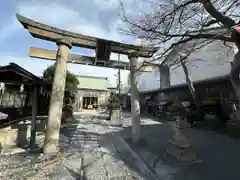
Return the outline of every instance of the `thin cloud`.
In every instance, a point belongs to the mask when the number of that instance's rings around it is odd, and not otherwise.
[[[2,41],[10,37],[17,31],[20,29],[20,24],[14,19],[12,19],[9,24],[7,24],[1,29],[0,30],[0,40]]]
[[[15,16],[16,12],[40,22],[60,28],[88,35],[95,36],[112,40],[119,41],[132,41],[129,37],[126,38],[118,33],[117,28],[119,21],[117,16],[115,22],[112,18],[110,24],[111,28],[98,23],[97,19],[87,17],[89,14],[83,14],[83,11],[77,11],[73,2],[73,6],[67,6],[56,1],[49,2],[46,7],[46,2],[38,1],[27,1],[21,2],[20,0],[16,7],[17,11],[12,13],[13,15],[12,19],[10,20],[10,24],[5,26],[4,28],[0,30],[1,34],[1,39],[5,39],[1,43],[7,43],[8,38],[18,36],[22,33],[27,33],[22,26],[17,20]],[[43,70],[48,66],[54,62],[52,61],[46,61],[39,59],[33,59],[26,56],[19,56],[15,53],[16,55],[12,56],[1,56],[1,58],[6,60],[1,62],[1,65],[5,65],[11,62],[14,62],[25,68],[31,72],[39,76],[42,75]],[[114,77],[113,79],[113,74],[117,71],[113,69],[108,69],[96,68],[89,66],[85,66],[69,64],[68,67],[69,70],[77,74],[93,75],[98,76],[108,76],[111,82],[115,85],[116,81]],[[38,47],[38,42],[34,41],[30,39],[23,44],[26,48],[26,49],[34,44]],[[94,11],[92,8],[93,13],[97,13],[98,9]]]
[[[99,7],[102,9],[107,10],[115,9],[119,7],[119,0],[94,0],[94,3]]]

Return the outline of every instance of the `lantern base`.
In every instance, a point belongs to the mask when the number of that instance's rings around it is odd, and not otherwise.
[[[166,151],[168,154],[174,157],[178,160],[182,162],[186,162],[193,161],[197,159],[197,156],[191,144],[180,142],[182,141],[173,141],[169,140],[168,145]]]

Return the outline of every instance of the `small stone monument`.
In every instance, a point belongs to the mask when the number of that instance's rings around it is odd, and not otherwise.
[[[121,126],[121,116],[122,118],[121,114],[121,110],[119,102],[115,99],[112,101],[112,108],[110,118],[110,124],[114,126]]]

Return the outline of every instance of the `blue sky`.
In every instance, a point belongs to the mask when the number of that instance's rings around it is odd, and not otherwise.
[[[56,45],[52,42],[49,42],[33,38],[21,25],[17,20],[16,13],[18,13],[27,17],[43,23],[67,30],[92,36],[128,43],[138,43],[140,42],[133,37],[125,36],[118,31],[118,27],[123,26],[118,14],[119,10],[119,0],[40,0],[10,0],[1,2],[0,13],[1,11],[0,22],[1,20],[0,29],[0,59],[1,57],[0,65],[5,65],[11,62],[16,63],[35,74],[40,76],[46,67],[54,62],[38,59],[29,58],[28,55],[29,47],[36,47],[52,49],[56,49]],[[69,64],[68,69],[74,73],[78,74],[109,77],[111,84],[116,82],[114,74],[117,70],[87,66]],[[93,50],[84,49],[73,47],[71,52],[86,55],[95,55]],[[127,0],[123,2],[129,9],[134,1],[134,0]],[[127,56],[122,56],[123,60],[127,60]],[[123,71],[123,80],[127,73]],[[116,55],[113,54],[111,58],[116,59]]]
[[[17,20],[16,13],[18,13],[34,20],[59,28],[83,34],[126,43],[139,44],[141,41],[132,37],[121,34],[117,29],[124,26],[119,17],[119,0],[6,0],[2,0],[0,8],[1,15],[0,20],[0,65],[6,65],[12,62],[16,63],[38,76],[42,75],[43,70],[54,62],[38,59],[28,58],[28,52],[30,47],[36,47],[56,50],[56,45],[52,42],[43,41],[32,37],[22,26]],[[211,48],[204,49],[194,54],[189,59],[195,63],[188,63],[188,70],[193,80],[197,80],[229,73],[230,66],[229,61],[233,61],[233,52],[229,53],[225,46],[221,43],[213,46],[216,50],[211,50]],[[79,75],[104,76],[109,78],[111,84],[116,84],[116,79],[114,75],[117,71],[112,69],[78,65],[68,64],[68,69],[72,72]],[[137,10],[145,11],[150,10],[146,3],[142,3],[143,0],[122,0],[124,4],[125,10],[133,16],[138,12]],[[177,84],[185,82],[185,78],[181,66],[179,68],[171,72],[171,84]],[[85,55],[94,55],[94,51],[90,50],[73,47],[70,52]],[[155,76],[153,71],[151,77],[143,76],[143,82],[149,82],[145,88],[153,88],[151,79]],[[122,71],[121,75],[123,83],[127,82],[128,71]],[[127,61],[127,57],[122,55],[121,60]],[[113,53],[111,59],[116,59],[117,55]],[[199,58],[203,60],[196,63],[194,60]]]

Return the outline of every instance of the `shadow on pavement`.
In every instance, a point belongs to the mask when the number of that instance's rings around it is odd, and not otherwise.
[[[139,171],[134,165],[133,163],[129,163],[125,164],[123,163],[123,159],[117,151],[112,142],[114,140],[112,137],[112,133],[101,134],[92,132],[77,131],[75,135],[77,141],[71,148],[71,155],[69,155],[69,159],[77,153],[81,154],[78,160],[83,157],[83,161],[80,168],[82,172],[81,174],[79,170],[77,171],[70,170],[74,177],[83,177],[87,180],[87,177],[95,177],[96,179],[107,178],[111,178],[115,179],[120,178],[126,179],[130,175],[124,171],[126,164],[129,169],[137,174],[136,176],[143,176]]]
[[[137,177],[131,179],[147,180],[151,180],[143,177],[143,175],[139,171],[134,165],[133,163],[128,163],[124,164],[122,158],[113,144],[114,139],[112,131],[105,133],[105,132],[108,127],[100,125],[87,115],[81,115],[77,118],[81,124],[77,128],[73,125],[69,125],[62,129],[61,133],[64,133],[66,139],[71,139],[67,150],[64,157],[64,160],[49,177],[51,179],[65,178],[68,179],[107,179],[128,179],[130,175],[128,173],[130,170],[132,176]],[[134,172],[132,175],[132,170]]]
[[[215,179],[222,180],[230,179],[232,180],[239,179],[240,175],[239,167],[240,165],[240,158],[239,154],[240,150],[240,140],[237,140],[225,135],[220,134],[212,131],[192,128],[186,129],[183,131],[185,136],[193,146],[199,157],[198,162],[182,163],[166,153],[167,141],[173,139],[174,134],[171,127],[167,122],[162,124],[148,125],[141,125],[141,138],[144,140],[143,143],[137,144],[132,143],[129,139],[131,136],[131,127],[124,128],[120,133],[126,140],[132,149],[139,154],[148,165],[160,178],[170,180],[174,179],[179,180],[202,180],[200,179],[211,180]]]

